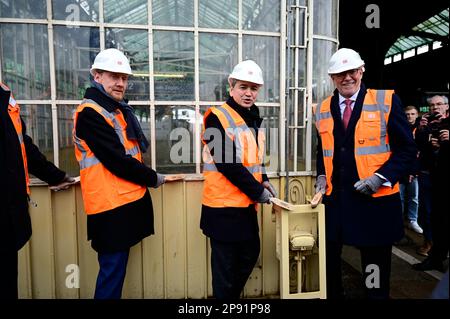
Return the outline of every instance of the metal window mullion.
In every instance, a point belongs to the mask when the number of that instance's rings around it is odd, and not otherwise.
[[[299,57],[299,36],[300,22],[299,24],[300,15],[299,0],[296,0],[295,13],[295,26],[294,30],[295,34],[294,41],[294,84],[293,91],[294,97],[293,101],[294,107],[293,117],[294,115],[293,144],[294,153],[293,171],[297,171],[298,144],[298,133],[299,131],[297,127],[298,125],[298,103],[299,101],[298,96],[299,92],[298,85],[299,79],[298,81]]]
[[[51,0],[47,0],[47,16],[48,24],[47,22],[48,34],[48,42],[49,58],[50,76],[51,98],[52,129],[53,145],[53,152],[54,164],[59,167],[59,148],[58,125],[58,118],[56,100],[56,81],[55,52],[53,43],[54,39],[54,36],[52,20],[52,11]]]
[[[286,17],[286,0],[281,0],[280,21],[280,29],[281,33],[280,40],[280,97],[286,96],[286,75],[287,71],[286,66],[286,46],[287,42],[286,33],[287,24]],[[284,172],[286,163],[285,161],[286,157],[284,154],[286,154],[285,141],[285,129],[286,125],[285,121],[286,117],[286,98],[280,98],[279,125],[280,129],[279,136],[279,164],[280,162],[279,170]]]
[[[308,35],[306,39],[307,45],[307,64],[306,66],[307,70],[306,75],[307,81],[306,85],[305,104],[304,104],[306,116],[306,139],[305,170],[307,171],[311,171],[312,162],[312,92],[313,56],[313,0],[308,0],[308,10],[305,16],[308,22]]]
[[[36,19],[18,18],[0,18],[0,23],[7,23],[26,24],[47,24],[48,22],[48,20],[44,19]],[[47,8],[48,6],[48,0],[47,2]]]
[[[149,74],[151,75],[149,78],[150,106],[149,104],[150,116],[150,145],[151,165],[152,169],[156,170],[156,129],[155,106],[155,86],[153,72],[154,74],[154,62],[153,49],[154,29],[152,23],[152,1],[148,1],[147,5],[148,15],[148,24],[147,28],[148,34],[148,45],[149,67]]]
[[[105,35],[104,16],[104,0],[99,0],[99,27],[100,47],[100,51],[104,50],[105,48]]]
[[[242,21],[243,17],[242,8],[242,0],[238,0],[238,62],[242,61],[242,35],[243,37],[242,28]]]
[[[155,105],[154,101],[151,101],[150,110],[150,123],[151,141],[150,145],[151,151],[151,168],[155,170],[156,170],[156,132]]]
[[[201,158],[201,151],[200,134],[201,130],[200,115],[200,108],[199,77],[199,39],[198,16],[198,10],[199,6],[198,1],[200,0],[195,0],[194,3],[194,70],[195,106],[195,123],[194,130],[195,160],[196,174],[200,174]]]

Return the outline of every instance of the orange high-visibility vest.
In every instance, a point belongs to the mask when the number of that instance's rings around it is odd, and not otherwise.
[[[391,154],[387,126],[391,109],[393,90],[378,90],[368,89],[364,100],[361,115],[356,125],[354,139],[355,157],[358,175],[361,180],[372,175],[389,159]],[[326,194],[330,195],[332,191],[332,184],[331,180],[333,171],[334,141],[333,131],[334,123],[330,108],[331,106],[331,95],[316,107],[315,114],[316,126],[321,138],[323,151],[323,156],[326,174],[327,188]],[[397,182],[392,188],[383,186],[372,196],[376,197],[394,194],[399,191],[399,185]]]
[[[263,160],[265,139],[262,128],[258,130],[258,145],[253,134],[239,114],[231,107],[225,103],[219,107],[212,107],[208,109],[204,116],[203,122],[202,142],[205,144],[203,150],[203,173],[205,180],[204,184],[202,204],[211,207],[247,207],[255,202],[253,201],[237,187],[233,184],[222,174],[217,169],[212,156],[211,156],[209,147],[212,147],[216,155],[226,150],[216,148],[222,148],[222,137],[214,134],[220,134],[219,130],[205,130],[206,120],[211,113],[217,116],[226,133],[234,143],[236,147],[236,161],[241,163],[253,176],[260,184],[262,181],[262,164]],[[205,139],[205,134],[213,134],[214,139],[210,145],[206,144]]]
[[[110,113],[94,101],[86,98],[78,107],[74,115],[74,122],[73,137],[75,148],[75,154],[80,166],[80,180],[85,210],[87,214],[95,214],[110,210],[115,208],[137,200],[143,197],[147,189],[145,186],[139,185],[121,178],[110,172],[95,156],[85,141],[76,136],[76,127],[78,115],[84,108],[88,107],[93,109],[100,114],[111,127],[113,127],[121,142],[124,147],[127,154],[142,162],[142,156],[137,141],[128,140],[126,133],[126,122],[122,113],[120,110]]]
[[[15,129],[20,143],[23,162],[24,168],[25,178],[27,190],[27,194],[30,195],[29,180],[27,158],[23,135],[22,124],[20,116],[20,107],[14,98],[14,97],[11,91],[10,95],[8,107],[8,113],[10,117]],[[0,84],[5,91],[10,91],[9,87],[4,84],[0,82]]]

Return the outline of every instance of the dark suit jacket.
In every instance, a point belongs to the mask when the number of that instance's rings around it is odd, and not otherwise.
[[[334,122],[334,142],[333,173],[332,178],[333,190],[330,196],[325,196],[323,202],[326,208],[326,230],[327,240],[358,246],[368,246],[389,245],[403,237],[403,226],[401,205],[399,193],[393,195],[374,198],[354,191],[354,185],[359,179],[356,167],[354,152],[354,136],[356,124],[361,115],[362,105],[367,89],[362,85],[355,104],[347,130],[344,131],[340,115],[338,91],[335,90],[331,103],[331,111]],[[398,97],[394,94],[390,114],[387,125],[387,130],[392,154],[390,158],[377,172],[383,176],[394,185],[403,176],[410,173],[416,156],[416,148],[410,128]],[[317,152],[317,175],[325,174],[322,151],[322,145],[319,137]]]

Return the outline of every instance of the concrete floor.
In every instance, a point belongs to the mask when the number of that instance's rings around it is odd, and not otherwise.
[[[397,245],[393,247],[391,281],[391,298],[396,299],[427,299],[440,279],[444,274],[437,271],[423,272],[412,269],[411,264],[418,262],[426,258],[415,253],[416,248],[420,246],[423,240],[422,236],[406,228],[406,235]],[[364,298],[364,292],[361,279],[360,255],[358,250],[352,247],[345,246],[343,250],[343,283],[347,299],[360,299]],[[445,264],[445,269],[448,269],[448,258]]]

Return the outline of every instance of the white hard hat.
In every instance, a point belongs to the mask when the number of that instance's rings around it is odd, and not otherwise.
[[[98,53],[90,70],[90,74],[94,75],[94,70],[101,70],[132,75],[132,71],[129,62],[127,58],[120,50],[114,48],[110,48],[102,51]]]
[[[354,69],[356,69],[364,65],[364,62],[356,51],[346,48],[342,48],[335,52],[332,56],[329,61],[328,74],[335,74]]]
[[[228,78],[232,78],[237,80],[246,81],[262,85],[264,84],[261,68],[252,60],[246,60],[237,64]]]

